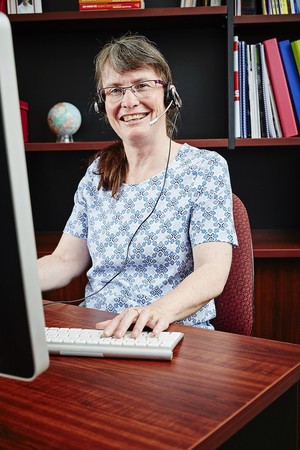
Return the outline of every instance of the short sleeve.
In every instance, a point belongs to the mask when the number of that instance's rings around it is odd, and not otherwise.
[[[95,183],[95,174],[93,173],[94,167],[94,163],[87,169],[86,173],[80,182],[74,196],[74,204],[72,212],[64,228],[64,232],[72,235],[72,236],[84,239],[87,239],[88,233],[88,208],[92,208],[94,201],[95,197],[97,197],[97,187]]]
[[[207,152],[202,164],[194,180],[195,199],[192,210],[190,225],[190,238],[193,247],[201,243],[212,242],[227,242],[237,246],[237,239],[234,224],[233,215],[232,192],[228,167],[226,160],[220,155],[215,152]]]

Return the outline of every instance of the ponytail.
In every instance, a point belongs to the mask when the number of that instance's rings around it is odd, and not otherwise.
[[[107,191],[111,191],[112,197],[115,197],[119,190],[122,184],[125,183],[128,167],[128,163],[123,144],[121,141],[116,141],[116,142],[102,150],[100,150],[94,157],[93,155],[92,161],[99,157],[98,164],[96,169],[95,174],[100,176],[100,180],[98,186],[98,190],[102,188]]]

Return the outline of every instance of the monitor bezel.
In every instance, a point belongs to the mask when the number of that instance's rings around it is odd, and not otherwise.
[[[30,349],[33,371],[24,378],[17,373],[6,373],[0,370],[0,376],[31,381],[48,368],[49,364],[49,356],[45,336],[45,324],[42,297],[36,262],[37,256],[29,187],[19,102],[19,98],[11,26],[8,17],[0,12],[0,97],[3,127],[3,132],[12,200],[19,258],[23,287],[23,299],[19,299],[25,303],[24,320],[28,321]],[[17,327],[17,323],[10,325]]]

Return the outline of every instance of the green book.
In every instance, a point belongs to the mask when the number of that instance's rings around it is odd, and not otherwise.
[[[292,42],[291,41],[291,45],[292,49],[296,64],[299,76],[300,76],[300,39],[297,40]]]

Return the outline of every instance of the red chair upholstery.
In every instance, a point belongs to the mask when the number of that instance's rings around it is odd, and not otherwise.
[[[233,255],[232,264],[227,282],[223,291],[215,300],[217,314],[215,319],[211,321],[216,330],[246,335],[250,335],[251,333],[254,321],[254,306],[253,302],[254,284],[254,265],[252,239],[250,224],[246,208],[240,199],[233,193],[233,211],[235,226],[237,234],[239,247],[233,249]]]

